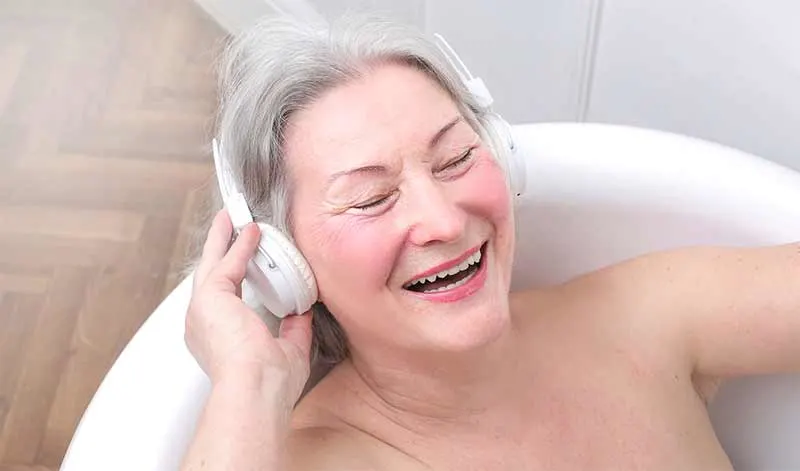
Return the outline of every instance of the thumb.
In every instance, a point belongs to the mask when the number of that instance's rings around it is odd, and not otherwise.
[[[284,318],[280,325],[279,334],[279,338],[297,347],[302,354],[305,361],[309,361],[312,338],[312,313],[309,311],[302,315],[292,315]]]

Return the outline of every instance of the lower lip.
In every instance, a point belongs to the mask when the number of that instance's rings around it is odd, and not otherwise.
[[[432,293],[415,292],[409,291],[412,294],[426,301],[447,303],[459,301],[472,295],[482,288],[486,282],[487,274],[487,258],[488,246],[483,250],[482,257],[482,261],[479,268],[466,283],[462,285],[450,290]]]

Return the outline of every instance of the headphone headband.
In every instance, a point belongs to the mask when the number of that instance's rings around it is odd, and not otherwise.
[[[459,76],[462,82],[467,88],[478,100],[481,107],[488,108],[493,104],[494,100],[483,80],[478,77],[474,77],[455,51],[443,37],[443,36],[435,32],[434,36],[436,44],[445,57]]]
[[[491,111],[491,106],[494,102],[493,98],[482,78],[473,76],[455,51],[440,34],[434,34],[435,43],[451,66],[455,70],[462,82],[484,110],[490,111],[489,124],[503,146],[509,151],[506,164],[512,190],[518,197],[525,191],[526,179],[524,164],[520,157],[513,155],[516,149],[511,126],[497,114]]]
[[[212,150],[215,166],[217,181],[224,204],[228,211],[234,228],[238,230],[242,228],[246,225],[254,221],[250,210],[247,204],[243,194],[239,189],[234,179],[232,169],[226,158],[223,158],[218,142],[215,137],[212,141]]]

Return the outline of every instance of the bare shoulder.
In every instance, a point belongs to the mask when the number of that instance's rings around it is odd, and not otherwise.
[[[372,446],[364,440],[345,431],[330,427],[319,426],[296,429],[291,432],[287,441],[287,454],[289,461],[288,469],[292,471],[308,471],[371,470],[384,469],[379,464],[380,459],[377,448]]]
[[[797,342],[797,333],[800,329],[796,314],[800,298],[800,243],[776,246],[691,246],[651,252],[603,267],[547,289],[525,291],[512,296],[512,307],[520,316],[541,317],[537,310],[552,314],[546,326],[569,323],[569,335],[576,337],[582,335],[599,345],[614,345],[652,365],[656,364],[680,374],[690,375],[702,397],[708,398],[722,377],[787,369],[787,363],[757,352],[780,349],[763,349],[763,345],[784,345],[783,352],[790,351]],[[537,329],[530,329],[535,336]]]
[[[527,305],[534,299],[544,299],[582,307],[589,302],[601,308],[608,306],[615,312],[625,312],[629,308],[641,313],[645,307],[649,313],[660,306],[664,306],[662,297],[671,295],[670,288],[686,280],[686,274],[699,274],[712,269],[727,269],[736,260],[740,260],[743,253],[752,253],[755,249],[705,246],[692,246],[651,252],[628,258],[617,262],[582,274],[560,284],[542,289],[523,290],[512,295],[512,300]]]
[[[626,259],[582,274],[560,284],[517,292],[510,297],[512,310],[532,335],[564,336],[557,341],[588,349],[590,345],[600,348],[615,348],[660,364],[673,363],[677,366],[686,359],[679,358],[681,333],[670,311],[679,308],[678,304],[682,302],[673,290],[678,266],[684,265],[700,254],[694,249],[653,252]]]
[[[563,292],[578,293],[610,302],[617,309],[624,307],[640,316],[650,314],[656,316],[649,320],[662,323],[681,319],[677,314],[693,312],[695,316],[699,311],[720,307],[720,298],[729,299],[744,287],[752,289],[756,280],[768,285],[774,285],[777,280],[788,278],[796,280],[800,269],[800,244],[794,243],[777,246],[689,246],[652,252],[628,259],[575,278],[561,287]]]
[[[539,313],[556,311],[558,317],[563,318],[563,312],[586,313],[594,317],[612,315],[616,317],[635,311],[641,311],[642,304],[653,297],[651,290],[658,288],[657,278],[670,269],[670,264],[674,264],[677,253],[663,251],[645,254],[627,259],[589,271],[558,284],[513,292],[511,298],[512,309],[526,316],[533,310]]]

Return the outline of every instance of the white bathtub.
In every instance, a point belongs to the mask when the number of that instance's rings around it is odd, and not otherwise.
[[[758,158],[707,142],[676,135],[628,127],[567,123],[515,125],[516,142],[527,159],[527,192],[518,209],[517,254],[514,277],[515,287],[557,282],[598,267],[648,251],[692,244],[773,244],[800,240],[800,174]],[[81,421],[62,466],[62,471],[176,471],[210,387],[183,343],[183,319],[190,292],[190,280],[185,280],[150,317],[122,353],[102,383]],[[747,378],[725,385],[710,410],[715,429],[737,470],[800,470],[800,374],[794,375]]]

